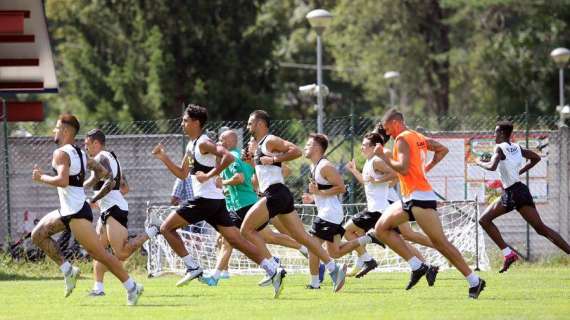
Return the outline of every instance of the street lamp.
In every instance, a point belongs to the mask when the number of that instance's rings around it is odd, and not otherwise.
[[[560,114],[560,126],[566,125],[564,121],[567,116],[569,107],[564,105],[564,70],[570,58],[570,50],[563,48],[557,48],[552,51],[550,55],[559,68],[559,89],[560,101],[557,110]]]
[[[317,9],[309,12],[306,17],[310,24],[312,28],[316,31],[317,35],[317,85],[320,89],[323,85],[322,80],[322,48],[321,37],[324,31],[328,26],[332,19],[332,15],[327,11],[323,9]],[[323,110],[324,112],[323,97],[322,90],[317,90],[317,129],[318,133],[323,133]]]
[[[396,95],[395,84],[399,77],[400,77],[400,73],[396,71],[389,71],[385,73],[384,74],[384,79],[388,81],[389,86],[390,102],[391,107],[394,108],[396,104]]]

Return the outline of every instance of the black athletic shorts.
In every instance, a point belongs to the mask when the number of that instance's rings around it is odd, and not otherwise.
[[[63,216],[61,216],[61,221],[62,221],[66,228],[66,229],[70,230],[69,224],[72,218],[73,219],[85,219],[91,222],[93,221],[93,216],[92,211],[90,205],[86,202],[84,202],[84,204],[82,208],[77,212],[71,215]],[[61,215],[61,211],[60,214]]]
[[[113,206],[107,210],[101,213],[101,217],[100,217],[102,225],[105,225],[108,218],[112,217],[123,226],[127,229],[128,219],[128,211],[123,210],[121,209],[116,205]]]
[[[270,219],[280,214],[289,214],[295,210],[294,205],[294,201],[292,193],[290,191],[284,184],[278,183],[270,186],[263,192],[263,196],[267,199],[267,206],[269,213],[269,217]]]
[[[193,199],[182,203],[176,211],[176,213],[185,219],[190,224],[194,224],[204,220],[217,230],[218,230],[218,226],[229,227],[234,226],[233,222],[230,218],[229,214],[226,208],[226,204],[224,199],[193,198]]]
[[[413,214],[412,209],[413,207],[417,207],[425,209],[432,209],[437,210],[437,201],[433,200],[415,200],[413,199],[402,203],[402,209],[408,214],[409,220],[410,221],[416,221],[416,220]]]
[[[243,222],[247,213],[249,209],[254,205],[252,204],[239,209],[240,210],[235,211],[231,211],[229,212],[230,218],[233,222],[234,224],[237,228],[241,228]]]
[[[367,211],[365,210],[354,215],[351,220],[356,226],[364,230],[365,232],[369,230],[374,228],[377,222],[380,218],[382,214],[381,212],[373,212]]]
[[[321,217],[316,217],[313,222],[311,229],[310,228],[309,233],[325,241],[334,242],[335,235],[340,235],[341,237],[345,234],[345,229],[339,224],[335,224],[320,218]]]
[[[515,209],[519,210],[522,206],[527,206],[536,207],[531,194],[527,186],[521,182],[517,182],[504,190],[501,196],[501,204],[506,208],[506,212],[509,212]]]

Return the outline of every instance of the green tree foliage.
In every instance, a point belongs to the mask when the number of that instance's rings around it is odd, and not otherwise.
[[[59,74],[62,86],[61,95],[52,101],[52,105],[103,120],[137,120],[179,116],[183,101],[207,105],[213,117],[228,119],[243,118],[246,113],[257,105],[271,105],[275,64],[270,57],[279,31],[266,23],[264,28],[254,28],[261,1],[195,0],[191,1],[171,0],[126,1],[112,0],[48,0],[47,11],[52,35],[55,40]]]
[[[47,0],[46,4],[51,34],[54,40],[58,74],[62,89],[60,94],[49,98],[51,113],[70,110],[92,120],[138,120],[177,117],[183,103],[193,102],[208,106],[214,119],[245,119],[249,112],[258,107],[266,108],[277,118],[315,118],[315,98],[300,96],[298,86],[316,82],[316,73],[313,69],[285,67],[282,63],[316,64],[316,35],[304,17],[311,9],[326,8],[334,14],[332,26],[325,31],[323,64],[335,67],[324,71],[324,81],[332,92],[325,102],[327,116],[347,115],[353,106],[357,113],[380,114],[389,103],[388,85],[383,78],[384,71],[397,70],[401,75],[398,86],[400,103],[405,112],[420,115],[516,114],[522,112],[525,103],[529,103],[534,114],[552,114],[558,101],[558,72],[548,53],[555,47],[570,46],[570,34],[567,30],[570,19],[570,0],[547,1],[483,0],[226,0]]]

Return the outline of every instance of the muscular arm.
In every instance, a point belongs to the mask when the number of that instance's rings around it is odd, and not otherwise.
[[[387,165],[384,161],[377,159],[375,159],[373,163],[373,167],[375,171],[381,172],[383,174],[382,178],[378,179],[371,180],[372,183],[380,184],[381,183],[389,182],[397,178],[397,176],[396,172]]]
[[[520,176],[521,175],[529,170],[533,167],[539,162],[540,162],[541,158],[539,155],[534,152],[530,150],[521,148],[522,155],[525,159],[529,160],[525,165],[519,172]]]
[[[346,187],[343,180],[341,175],[335,167],[327,163],[321,170],[321,174],[325,179],[331,183],[332,187],[326,190],[317,190],[317,194],[324,196],[331,196],[341,194],[346,192]]]
[[[506,158],[503,153],[501,149],[497,146],[496,146],[492,157],[490,161],[488,162],[484,162],[479,159],[476,159],[475,163],[482,168],[489,171],[495,171],[497,168],[500,160],[504,160]]]
[[[100,163],[90,158],[87,162],[87,168],[93,171],[96,177],[98,177],[97,181],[103,180],[103,185],[100,190],[96,191],[96,192],[91,200],[92,203],[96,202],[102,198],[110,192],[114,188],[115,184],[111,171],[109,162],[106,158],[102,157]]]
[[[217,175],[226,168],[234,161],[234,157],[228,150],[223,147],[216,144],[210,141],[204,141],[198,145],[202,154],[212,154],[216,156],[218,160],[214,168],[210,172],[206,173],[207,177],[210,178]]]
[[[244,177],[242,173],[236,173],[229,179],[222,180],[222,184],[225,185],[238,185],[243,183],[244,181]]]
[[[180,166],[176,165],[169,157],[166,153],[163,146],[160,144],[153,149],[152,154],[161,161],[163,162],[170,172],[178,178],[182,180],[186,179],[190,171],[190,155],[186,154],[183,158]]]
[[[347,168],[348,171],[350,171],[360,184],[364,184],[364,180],[362,174],[357,168],[355,163],[354,160],[351,160],[352,165],[347,164],[346,168]]]
[[[443,145],[437,141],[433,139],[427,138],[426,141],[427,145],[427,149],[434,152],[435,153],[432,159],[425,167],[425,172],[427,173],[428,172],[447,155],[449,151],[448,148]]]
[[[130,190],[126,177],[123,173],[121,176],[120,185],[120,191],[123,195],[127,194]]]
[[[55,169],[57,173],[54,177],[46,174],[42,174],[39,178],[39,182],[55,187],[59,187],[64,188],[69,185],[69,179],[70,161],[69,156],[65,152],[60,150],[56,150],[53,155],[52,165]]]
[[[281,154],[273,157],[274,162],[282,162],[291,161],[302,156],[302,152],[300,148],[294,144],[290,142],[275,136],[271,136],[268,138],[267,145],[268,151],[274,153],[281,153]]]
[[[383,146],[379,145],[374,148],[375,155],[379,156],[385,163],[395,171],[405,176],[408,173],[410,157],[410,149],[408,143],[403,139],[398,139],[395,141],[398,151],[398,160],[389,157],[384,153]]]

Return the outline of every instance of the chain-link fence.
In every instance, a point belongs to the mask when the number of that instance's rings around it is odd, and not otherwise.
[[[126,197],[129,202],[129,224],[133,231],[140,230],[143,226],[146,203],[163,203],[168,202],[175,178],[162,163],[151,155],[151,151],[158,142],[164,144],[170,157],[177,162],[182,158],[187,140],[181,133],[180,119],[124,123],[82,123],[77,145],[83,146],[83,134],[94,127],[101,128],[107,135],[107,148],[114,151],[120,160],[130,186],[130,192]],[[450,148],[450,154],[429,175],[435,190],[446,200],[461,200],[478,198],[481,202],[481,210],[501,193],[497,173],[486,172],[476,167],[473,162],[476,156],[493,150],[494,144],[493,133],[498,117],[455,117],[443,116],[434,118],[412,117],[406,120],[410,128],[416,129],[436,138]],[[1,156],[0,218],[1,224],[0,235],[3,239],[9,235],[14,239],[33,226],[33,220],[58,207],[57,192],[52,188],[32,183],[31,172],[33,165],[37,163],[45,172],[51,171],[50,164],[52,153],[56,147],[52,140],[50,123],[35,124],[10,124],[7,149],[9,170],[6,180],[5,159]],[[568,239],[568,201],[569,132],[567,128],[558,129],[556,117],[527,117],[520,115],[511,118],[515,126],[514,141],[528,147],[542,156],[543,160],[530,172],[528,181],[543,221]],[[327,157],[339,166],[344,175],[348,190],[343,199],[345,203],[365,202],[363,189],[344,168],[345,163],[354,158],[360,169],[364,161],[360,151],[360,143],[363,134],[373,129],[378,119],[353,116],[324,120],[324,130],[330,140]],[[524,255],[538,256],[557,252],[549,241],[537,235],[532,229],[527,234],[527,224],[516,214],[512,213],[498,219],[498,224],[508,243],[514,246]],[[316,120],[277,120],[272,122],[271,132],[303,147],[309,133],[316,131]],[[309,161],[304,158],[288,163],[291,173],[286,179],[298,202],[308,185]],[[250,139],[246,129],[246,121],[211,121],[206,126],[206,130],[214,137],[225,127],[234,128],[241,134],[240,142]],[[8,199],[6,191],[6,181],[10,184]],[[2,148],[6,147],[2,139]]]

